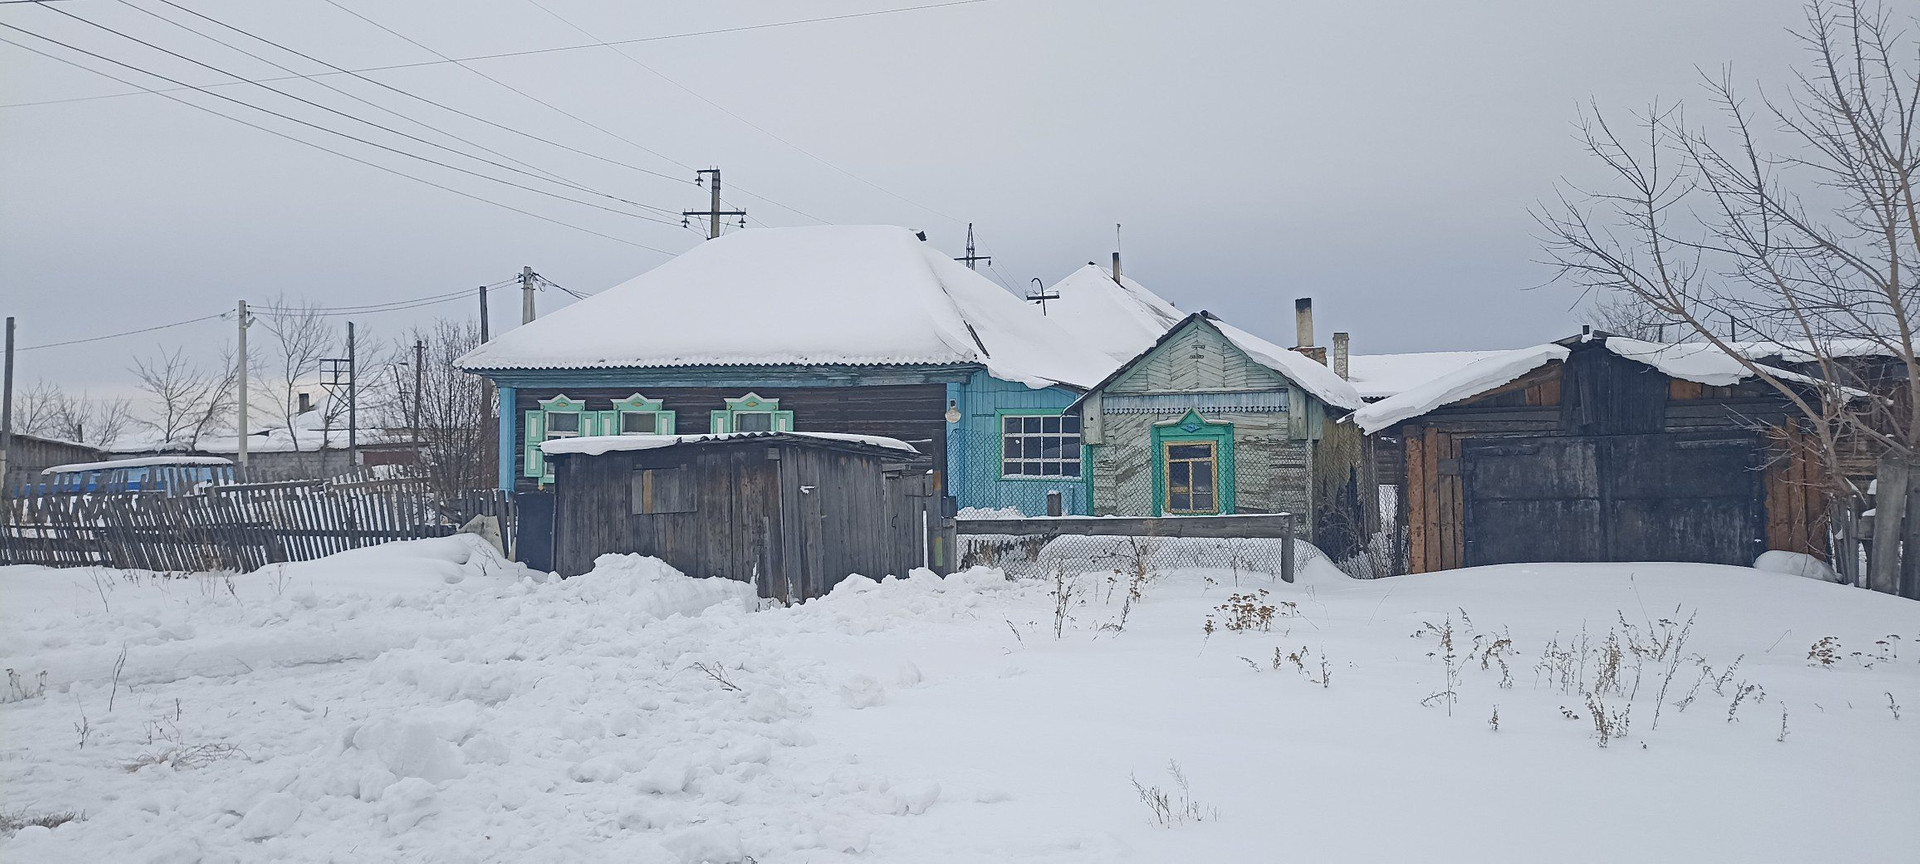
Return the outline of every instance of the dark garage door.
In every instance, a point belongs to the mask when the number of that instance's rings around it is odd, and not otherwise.
[[[1539,438],[1524,440],[1477,439],[1462,441],[1461,466],[1463,481],[1466,565],[1553,561],[1674,561],[1748,565],[1763,547],[1762,486],[1757,442],[1751,435],[1646,435]]]

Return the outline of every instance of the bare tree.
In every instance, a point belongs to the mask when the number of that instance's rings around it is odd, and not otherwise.
[[[267,370],[259,378],[258,390],[270,419],[287,432],[295,450],[301,449],[296,427],[303,407],[300,395],[319,382],[323,360],[336,354],[336,330],[321,306],[277,297],[271,304],[264,306],[256,319],[270,336],[269,343],[261,353]]]
[[[428,330],[415,329],[413,339],[425,341],[424,363],[419,371],[417,399],[414,390],[415,380],[399,379],[393,404],[399,426],[410,429],[420,442],[422,457],[430,485],[443,500],[465,492],[490,486],[494,464],[487,446],[492,400],[484,380],[453,365],[458,358],[479,345],[478,324],[440,319]]]
[[[1843,530],[1862,490],[1844,471],[1843,456],[1863,446],[1875,455],[1880,519],[1868,583],[1875,590],[1920,594],[1920,551],[1908,556],[1902,587],[1899,530],[1911,481],[1920,480],[1920,361],[1916,356],[1916,328],[1920,328],[1920,203],[1920,68],[1911,39],[1879,4],[1812,0],[1799,35],[1809,55],[1788,94],[1745,96],[1724,73],[1706,84],[1721,127],[1713,132],[1690,125],[1680,107],[1656,107],[1636,116],[1628,135],[1595,110],[1583,122],[1585,148],[1607,171],[1609,186],[1568,192],[1536,214],[1561,275],[1586,289],[1625,298],[1732,357],[1790,402],[1815,438],[1835,504],[1833,523]],[[1756,360],[1769,354],[1791,359],[1812,378],[1798,380]],[[1851,570],[1853,545],[1843,536],[1839,565]],[[1855,388],[1876,391],[1878,398],[1859,399]]]
[[[207,368],[187,358],[181,348],[157,350],[152,357],[136,357],[132,368],[141,389],[148,397],[148,413],[140,422],[156,433],[164,444],[194,447],[201,436],[218,427],[233,408],[236,375],[231,350],[226,351],[220,364]]]
[[[1659,315],[1635,298],[1607,292],[1590,297],[1584,318],[1586,322],[1598,330],[1631,338],[1660,342],[1666,335],[1666,323]]]
[[[83,393],[75,395],[49,387],[40,394],[44,413],[35,426],[42,431],[28,433],[105,448],[111,447],[126,430],[133,420],[129,400],[122,398],[96,400]]]

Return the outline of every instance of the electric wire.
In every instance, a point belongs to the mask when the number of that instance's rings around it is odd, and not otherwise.
[[[229,311],[176,322],[103,335],[21,347],[14,349],[20,352],[95,342],[178,327],[220,318],[229,317],[235,313]]]
[[[461,173],[553,198],[641,220],[671,225],[669,220],[634,213],[579,199],[465,168],[275,111],[200,87],[193,89],[221,99],[269,113],[311,128]],[[268,91],[335,115],[367,125],[410,140],[510,170],[517,170],[374,122],[265,84],[256,84]],[[184,61],[242,81],[244,77],[64,10],[53,8],[56,13]],[[91,55],[131,68],[137,68],[97,54]],[[137,70],[164,80],[176,80],[145,70]]]
[[[323,0],[328,4],[358,19],[402,40],[493,83],[560,114],[624,142],[642,151],[689,171],[695,170],[692,166],[658,152],[642,144],[544,100],[469,65],[463,61],[458,61],[422,43],[345,6],[335,0]]]
[[[677,211],[603,192],[490,147],[375,102],[316,78],[313,83],[360,103],[420,127],[522,166],[528,170],[518,172],[563,185],[582,192],[669,215],[677,215]],[[400,95],[493,127],[540,139],[507,126],[345,69],[318,57],[188,8],[170,0],[157,0],[165,5],[246,37]],[[136,5],[129,0],[116,1],[140,12],[288,72],[293,69],[259,54]]]
[[[982,3],[990,0],[953,0],[945,2],[838,15],[633,38],[604,43],[608,45],[624,45],[722,34],[887,15]],[[351,71],[363,73],[415,68],[452,63],[458,63],[546,54],[602,47],[600,43],[492,53],[458,58],[447,57],[437,60],[364,67]],[[134,92],[1,104],[0,108],[24,107],[117,98],[140,95],[154,91],[143,90]],[[261,81],[277,81],[326,76],[340,73],[327,72],[304,75],[257,79]],[[39,0],[0,0],[0,4],[15,3],[32,3],[38,6]],[[213,86],[232,86],[227,83]]]
[[[133,87],[138,87],[176,102],[287,140],[320,150],[369,167],[466,198],[587,234],[671,257],[676,253],[578,225],[465,191],[331,148],[182,98],[171,92],[162,92],[120,77],[0,36],[0,41],[31,52]],[[174,83],[182,82],[0,21],[0,26],[149,76]],[[294,119],[268,109],[248,106],[290,120]],[[218,94],[207,93],[229,101],[239,102]],[[185,84],[182,89],[206,90]]]

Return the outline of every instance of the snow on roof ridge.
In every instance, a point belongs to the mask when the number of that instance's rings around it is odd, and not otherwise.
[[[140,467],[173,465],[186,466],[233,465],[232,460],[220,457],[170,456],[157,456],[61,464],[43,469],[41,473],[47,476],[58,474]]]
[[[789,431],[709,433],[678,435],[628,435],[586,436],[548,440],[540,445],[542,452],[549,455],[562,454],[601,455],[605,453],[656,449],[686,444],[741,439],[795,437],[859,444],[918,454],[918,449],[904,441],[890,437],[844,433]]]
[[[1187,314],[1125,274],[1116,282],[1109,269],[1090,263],[1076,269],[1046,289],[1052,296],[1045,308],[1046,316],[1116,361],[1127,361],[1155,343],[1162,335],[1185,318]]]
[[[1039,387],[1062,383],[1083,387],[1100,378],[1112,361],[1003,290],[895,225],[749,229],[711,240],[633,279],[501,335],[459,359],[460,367],[479,370],[624,368],[802,364],[867,366],[981,364],[995,377]]]
[[[1358,409],[1364,404],[1358,392],[1349,381],[1341,378],[1328,367],[1299,352],[1284,348],[1227,323],[1203,311],[1204,316],[1230,341],[1257,362],[1285,376],[1296,384],[1306,389],[1327,404],[1346,409]]]

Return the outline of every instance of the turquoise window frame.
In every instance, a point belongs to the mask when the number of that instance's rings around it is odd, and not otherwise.
[[[1177,419],[1153,424],[1150,434],[1150,459],[1153,469],[1154,515],[1205,515],[1185,511],[1174,513],[1168,509],[1167,468],[1167,449],[1170,444],[1193,443],[1213,443],[1216,463],[1216,508],[1213,514],[1232,514],[1236,509],[1235,492],[1234,431],[1232,422],[1207,420],[1190,408],[1185,414]]]
[[[539,445],[545,441],[568,437],[582,437],[593,435],[598,424],[595,413],[587,411],[585,401],[572,399],[564,394],[558,394],[552,398],[535,402],[541,407],[525,412],[525,426],[522,475],[536,479],[541,486],[554,483],[554,477]],[[559,414],[569,414],[577,417],[577,431],[569,435],[553,436],[550,432],[549,417]]]
[[[1079,418],[1082,424],[1080,432],[1075,433],[1079,451],[1075,460],[1079,466],[1075,473],[1051,475],[1004,474],[1006,436],[1005,417],[1068,417],[1061,409],[1035,408],[997,409],[994,421],[994,451],[993,463],[995,476],[1001,481],[1014,482],[1037,482],[1054,483],[1083,481],[1088,471],[1088,446],[1084,442],[1084,418]]]
[[[769,414],[769,429],[764,431],[789,432],[794,430],[794,416],[792,410],[779,410],[780,399],[768,399],[750,391],[737,399],[724,399],[725,409],[710,412],[710,432],[720,434],[738,431],[736,419],[741,414]]]
[[[664,402],[660,399],[649,399],[638,392],[626,398],[614,401],[612,411],[602,412],[600,423],[601,434],[629,436],[650,434],[667,435],[676,433],[676,412],[664,410]],[[651,414],[654,419],[654,431],[650,433],[624,431],[626,415]]]

